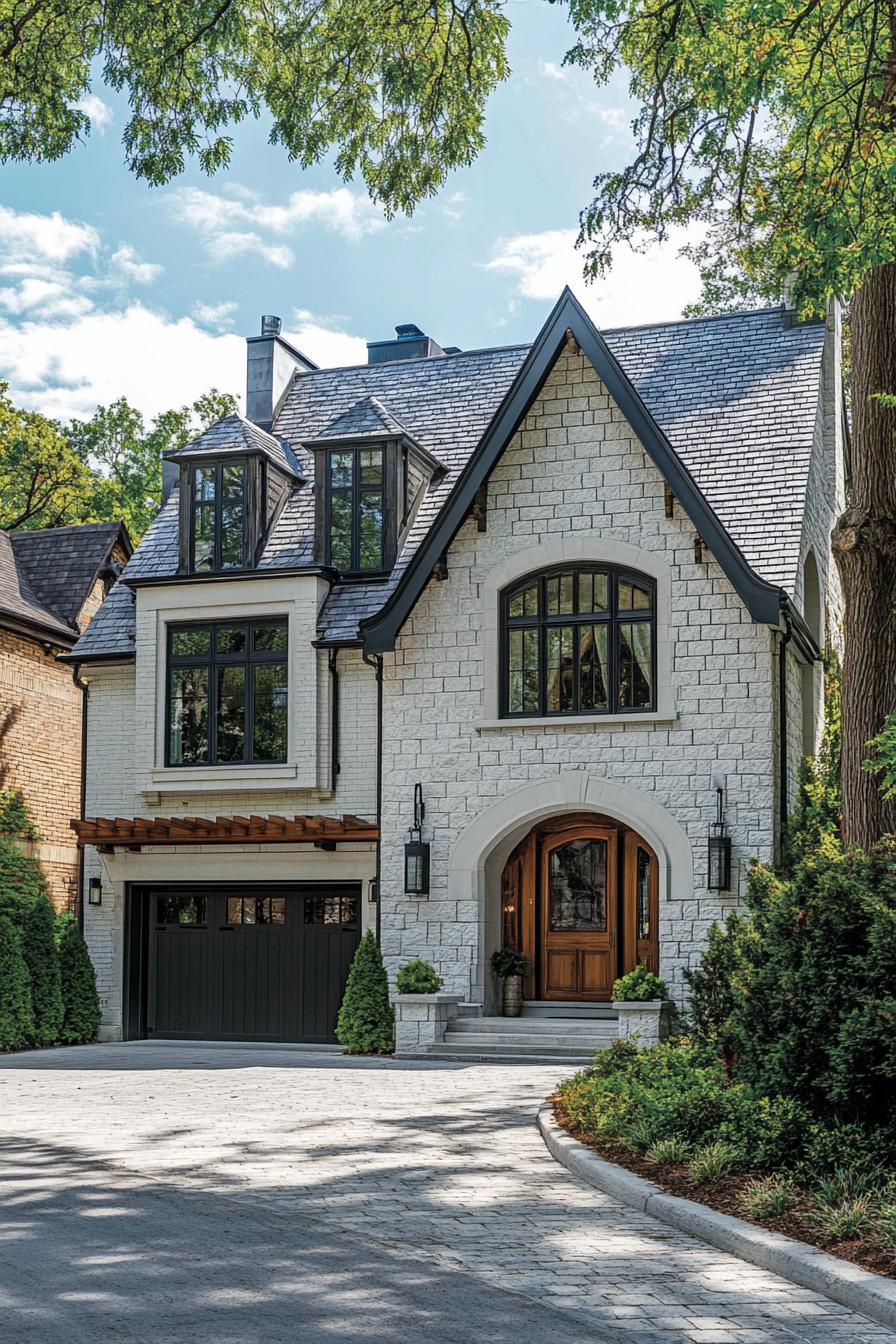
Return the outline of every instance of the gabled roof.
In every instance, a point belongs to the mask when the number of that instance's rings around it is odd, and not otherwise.
[[[109,562],[113,549],[118,544],[128,557],[132,549],[126,528],[120,523],[92,523],[80,525],[30,531],[0,532],[0,620],[27,628],[39,636],[58,637],[61,644],[69,646],[77,639],[77,618],[98,577]]]
[[[399,437],[414,438],[402,423],[374,396],[365,396],[348,410],[341,413],[312,439],[306,439],[305,444],[311,444],[338,439],[349,439]]]
[[[267,432],[238,412],[234,413],[218,421],[184,446],[168,451],[162,455],[167,460],[176,462],[196,459],[205,456],[213,458],[250,453],[261,453],[281,469],[294,476],[301,476],[298,464],[288,445],[272,434]]]
[[[468,515],[477,495],[543,386],[570,335],[574,337],[640,441],[756,621],[778,624],[782,591],[755,573],[721,521],[590,318],[567,287],[547,320],[477,448],[457,478],[434,526],[411,558],[401,578],[380,611],[360,622],[367,652],[381,652],[390,648],[437,564]]]
[[[791,325],[779,307],[600,333],[605,368],[615,361],[615,381],[634,394],[640,417],[664,443],[664,457],[697,493],[758,585],[751,600],[771,610],[773,601],[763,585],[792,592],[796,585],[809,465],[817,422],[825,326],[820,323]],[[358,641],[360,621],[375,616],[388,603],[435,526],[522,371],[545,346],[545,331],[534,346],[518,345],[297,374],[283,400],[274,429],[290,446],[306,484],[293,488],[258,562],[262,572],[314,565],[314,454],[304,447],[365,402],[375,402],[444,468],[428,485],[393,572],[386,580],[335,584],[319,616],[319,637],[326,642]],[[114,589],[77,648],[87,656],[127,656],[134,647],[134,595],[123,585]],[[142,541],[127,570],[127,578],[164,577],[178,572],[176,490]],[[555,328],[577,327],[586,354],[595,329],[569,295],[564,295],[549,322]],[[563,303],[572,315],[568,321],[557,316]]]

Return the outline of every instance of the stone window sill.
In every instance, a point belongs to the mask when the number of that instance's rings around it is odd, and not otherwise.
[[[636,713],[628,714],[535,717],[521,717],[497,719],[486,719],[475,722],[473,726],[478,732],[489,731],[512,731],[537,728],[546,729],[581,731],[596,729],[616,729],[626,726],[640,728],[676,724],[679,718],[674,711],[666,710],[640,714]]]
[[[293,765],[261,766],[178,768],[158,769],[143,777],[139,788],[142,793],[182,793],[268,790],[283,788],[316,788],[316,786],[297,782],[297,767]]]

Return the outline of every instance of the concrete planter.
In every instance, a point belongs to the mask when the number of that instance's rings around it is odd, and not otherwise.
[[[644,1001],[613,1001],[612,1006],[618,1015],[618,1039],[634,1039],[640,1048],[646,1048],[658,1044],[669,1036],[673,1015],[673,1003],[668,1000],[646,1000]]]
[[[402,994],[391,991],[390,1000],[395,1010],[395,1056],[414,1057],[443,1042],[446,1029],[457,1013],[458,1005],[465,1000],[463,995],[440,992],[429,994]]]

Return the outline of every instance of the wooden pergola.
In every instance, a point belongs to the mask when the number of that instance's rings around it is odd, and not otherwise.
[[[305,843],[323,849],[333,849],[339,844],[376,842],[379,837],[378,825],[349,814],[341,817],[297,815],[290,818],[276,815],[260,816],[218,816],[214,818],[182,816],[171,817],[101,818],[74,819],[70,823],[80,846],[91,845],[108,854],[118,847],[138,852],[143,846],[199,844],[270,843]]]

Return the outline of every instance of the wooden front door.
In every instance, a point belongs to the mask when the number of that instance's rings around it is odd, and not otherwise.
[[[585,825],[543,840],[541,851],[541,976],[543,999],[570,1000],[608,999],[616,974],[616,831]]]
[[[520,950],[533,961],[535,973],[523,983],[524,998],[565,1001],[609,1001],[614,980],[641,963],[658,974],[658,866],[655,852],[639,835],[610,818],[579,813],[557,817],[538,824],[507,858],[502,881],[502,946]]]

